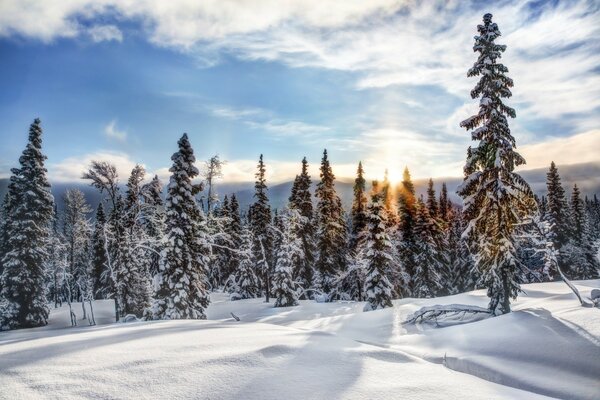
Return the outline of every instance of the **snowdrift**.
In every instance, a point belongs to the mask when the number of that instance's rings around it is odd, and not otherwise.
[[[69,328],[68,312],[64,309],[52,310],[49,327],[0,333],[0,398],[115,398],[282,399],[330,398],[357,399],[395,398],[412,399],[510,399],[555,397],[573,399],[595,399],[600,392],[600,309],[580,308],[574,296],[562,282],[527,285],[510,315],[443,327],[426,324],[401,324],[411,314],[422,307],[440,304],[467,304],[484,307],[487,301],[483,291],[433,299],[396,299],[393,308],[364,313],[363,303],[343,302],[326,304],[304,301],[297,307],[275,309],[261,299],[230,302],[224,294],[214,293],[207,321],[176,321],[111,323],[114,307],[111,301],[95,302],[97,327],[90,327],[82,320],[77,328]],[[575,282],[584,295],[600,285],[597,281]],[[81,315],[81,307],[74,306],[77,315]],[[239,323],[232,318],[231,312],[240,318]]]

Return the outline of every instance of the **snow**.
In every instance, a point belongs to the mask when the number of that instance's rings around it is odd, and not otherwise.
[[[465,323],[458,319],[439,328],[432,324],[402,324],[408,316],[423,307],[458,304],[485,306],[488,300],[483,290],[442,298],[394,300],[394,307],[366,313],[362,312],[365,303],[353,302],[319,303],[301,300],[298,307],[274,308],[260,299],[229,301],[226,293],[212,293],[212,305],[207,310],[208,321],[191,320],[113,323],[114,304],[110,301],[97,301],[94,305],[97,326],[91,328],[84,320],[75,328],[69,328],[68,307],[52,310],[48,327],[0,333],[0,398],[143,398],[295,399],[318,398],[368,399],[387,398],[420,399],[527,399],[548,396],[573,399],[596,399],[600,390],[600,309],[582,307],[565,284],[551,283],[522,285],[526,292],[515,302],[512,314]],[[574,282],[585,297],[589,297],[592,288],[600,288],[600,280]],[[73,308],[79,317],[82,307],[77,303]],[[231,312],[240,318],[240,322],[233,320]]]

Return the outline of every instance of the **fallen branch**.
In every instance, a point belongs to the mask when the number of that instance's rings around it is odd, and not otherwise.
[[[402,324],[414,324],[418,322],[435,321],[437,325],[437,318],[443,316],[454,315],[459,316],[462,314],[461,319],[467,314],[486,314],[491,315],[491,312],[486,308],[456,304],[452,304],[450,305],[439,305],[424,307],[414,313],[405,320]]]

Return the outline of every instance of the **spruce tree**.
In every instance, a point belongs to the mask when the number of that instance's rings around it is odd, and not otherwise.
[[[101,201],[97,208],[94,227],[92,235],[92,249],[91,274],[94,298],[101,299],[105,299],[110,291],[110,271],[108,270],[107,253],[107,247],[106,249],[107,240],[105,231],[107,222],[103,204]]]
[[[0,209],[0,294],[2,290],[2,284],[1,280],[3,269],[3,261],[4,255],[9,251],[8,242],[9,237],[8,234],[8,221],[10,214],[10,197],[8,191],[4,197],[2,205]]]
[[[149,249],[145,258],[148,264],[146,268],[150,279],[158,273],[161,252],[164,244],[163,239],[165,228],[165,220],[164,203],[162,197],[163,185],[156,174],[153,179],[142,187],[141,193],[143,200],[143,219],[142,223],[147,243]]]
[[[438,218],[438,203],[436,197],[433,180],[430,178],[428,182],[427,195],[427,206],[430,217],[434,218],[434,219]]]
[[[594,279],[598,277],[600,273],[600,262],[597,256],[598,250],[594,243],[589,231],[589,227],[584,204],[579,189],[575,183],[571,198],[571,216],[572,246],[571,253],[567,252],[566,259],[567,264],[571,266],[575,279]]]
[[[267,193],[266,177],[265,176],[266,170],[262,153],[259,158],[257,169],[255,185],[255,201],[251,206],[250,212],[251,216],[250,222],[251,226],[253,241],[253,252],[256,271],[260,271],[262,279],[262,288],[265,294],[267,303],[269,302],[271,293],[270,285],[273,266],[272,264],[273,258],[273,238],[271,226],[271,210]]]
[[[229,223],[227,226],[226,231],[231,247],[238,249],[242,244],[242,239],[243,229],[238,201],[234,193],[232,194],[229,202],[228,211]],[[241,260],[239,252],[229,251],[225,266],[225,269],[227,278],[226,289],[231,291],[231,287],[227,287],[235,278],[236,271]]]
[[[450,272],[450,276],[445,285],[448,290],[448,294],[456,294],[474,290],[479,277],[476,270],[474,270],[473,260],[466,241],[462,236],[465,226],[464,220],[460,211],[451,211],[449,215],[449,226],[447,231],[448,257],[448,263]]]
[[[154,280],[155,290],[151,313],[152,319],[206,319],[205,309],[210,301],[206,285],[207,268],[206,264],[208,253],[205,246],[206,235],[200,223],[203,219],[203,215],[196,202],[195,195],[196,190],[191,182],[200,173],[194,165],[196,160],[188,137],[185,133],[178,142],[179,149],[171,158],[173,164],[170,169],[171,175],[165,206],[166,210],[167,240],[161,255],[159,271]]]
[[[28,143],[19,160],[20,168],[13,168],[8,187],[10,201],[9,214],[6,220],[7,249],[2,260],[3,271],[0,280],[1,293],[0,329],[26,328],[46,325],[49,312],[47,304],[44,283],[45,274],[44,267],[48,255],[46,246],[53,214],[54,202],[47,176],[47,171],[44,165],[46,157],[42,152],[42,130],[39,119],[35,119],[29,130]]]
[[[417,205],[417,218],[415,228],[415,232],[417,239],[416,247],[415,266],[413,277],[413,296],[423,298],[435,297],[443,287],[442,282],[443,278],[442,271],[444,267],[444,263],[437,240],[439,233],[435,219],[430,215],[428,206],[420,199]]]
[[[320,171],[320,179],[315,194],[318,200],[317,209],[317,252],[315,284],[321,290],[328,300],[332,300],[331,296],[337,276],[346,269],[347,229],[341,201],[335,190],[335,178],[328,159],[327,151],[324,150]]]
[[[302,243],[298,235],[301,215],[298,210],[293,208],[287,211],[287,215],[281,217],[283,228],[281,243],[280,242],[273,278],[273,294],[275,298],[275,307],[283,307],[294,306],[298,304],[297,286],[293,278],[293,269],[294,265],[298,265],[298,261],[304,256],[302,247]]]
[[[447,185],[443,181],[442,186],[440,193],[439,202],[439,210],[438,215],[441,220],[446,224],[448,224],[450,220],[450,214],[452,210],[452,205],[448,197]]]
[[[351,212],[351,218],[352,222],[350,242],[350,249],[355,253],[363,240],[365,235],[365,231],[368,221],[368,215],[367,211],[368,205],[368,201],[366,193],[366,181],[364,177],[364,170],[361,162],[359,162],[357,170],[357,176],[353,188],[354,195]]]
[[[314,214],[312,200],[312,196],[310,191],[311,183],[311,179],[308,173],[308,163],[305,156],[302,161],[301,174],[296,176],[289,201],[289,208],[299,210],[300,216],[297,235],[301,240],[303,255],[301,259],[296,260],[296,265],[294,265],[293,275],[294,279],[305,291],[313,286],[313,271],[315,259],[315,237]],[[311,298],[311,292],[302,292],[300,297],[304,299]]]
[[[259,284],[258,279],[255,273],[252,250],[253,244],[252,231],[245,226],[242,229],[236,268],[232,278],[231,296],[231,300],[255,298],[259,296]]]
[[[412,278],[415,272],[416,265],[415,256],[416,249],[415,226],[417,214],[416,209],[416,204],[415,189],[407,166],[403,173],[403,179],[399,195],[399,215],[400,219],[399,230],[400,234],[399,255],[401,263],[409,277],[409,283],[402,289],[402,294],[406,296],[411,295],[413,284]]]
[[[559,172],[554,162],[552,160],[547,176],[547,204],[546,219],[549,223],[551,227],[551,236],[555,248],[560,251],[563,245],[568,242],[570,235],[570,223],[568,214],[569,210],[565,192],[561,184]],[[559,264],[562,264],[559,259]]]
[[[384,204],[384,209],[387,214],[386,223],[387,228],[393,231],[397,229],[398,222],[399,222],[397,213],[395,209],[394,201],[395,195],[395,189],[389,180],[388,173],[388,169],[385,169],[384,178],[381,188]]]
[[[472,99],[480,97],[479,113],[461,122],[461,126],[472,131],[471,136],[479,145],[468,149],[465,169],[465,179],[458,192],[465,202],[464,212],[468,223],[465,234],[469,239],[470,248],[475,251],[475,264],[482,274],[480,282],[488,289],[487,293],[490,298],[489,310],[496,315],[510,312],[510,299],[516,297],[520,289],[517,268],[518,263],[515,246],[514,228],[529,212],[527,198],[534,196],[526,181],[513,171],[516,166],[525,164],[525,160],[515,151],[516,143],[510,132],[507,117],[515,117],[515,110],[505,105],[501,99],[510,97],[513,81],[505,75],[509,70],[499,60],[507,46],[495,44],[495,39],[500,36],[497,24],[493,23],[491,14],[484,14],[483,21],[477,28],[479,35],[475,37],[474,51],[479,53],[478,59],[468,73],[468,77],[481,76],[471,94]]]
[[[392,307],[392,286],[386,275],[386,273],[394,262],[392,254],[392,246],[388,236],[386,228],[388,216],[385,207],[384,191],[378,189],[376,180],[373,184],[373,188],[371,196],[371,202],[368,208],[368,221],[365,259],[366,263],[365,296],[366,304],[364,310],[369,311],[388,307]]]

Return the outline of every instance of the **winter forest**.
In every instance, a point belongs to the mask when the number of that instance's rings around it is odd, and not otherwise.
[[[486,12],[474,31],[472,46],[459,55],[473,65],[465,72],[473,89],[462,96],[478,108],[474,115],[464,114],[459,126],[471,141],[465,155],[462,182],[454,194],[443,179],[429,179],[425,195],[417,194],[408,164],[397,183],[386,173],[378,179],[368,179],[368,164],[356,160],[351,204],[344,204],[336,186],[336,151],[323,150],[320,159],[300,158],[285,207],[275,207],[270,200],[268,147],[256,157],[252,203],[241,204],[235,192],[223,193],[219,188],[227,161],[217,154],[204,159],[201,137],[169,132],[171,157],[168,182],[147,170],[141,161],[125,176],[111,160],[95,159],[79,172],[81,182],[94,190],[101,202],[94,208],[77,185],[66,190],[59,201],[52,194],[45,149],[50,142],[39,118],[31,119],[26,145],[12,169],[0,212],[0,376],[0,398],[45,398],[133,398],[137,389],[147,398],[533,398],[541,397],[591,399],[600,395],[600,330],[600,200],[596,194],[562,183],[560,165],[547,158],[545,189],[536,193],[520,172],[527,160],[518,152],[519,134],[511,128],[519,110],[509,106],[513,88],[509,54],[499,27],[504,22]],[[84,366],[99,357],[98,368],[116,368],[105,383],[85,382],[98,373]],[[52,372],[39,372],[53,362],[65,364]],[[309,172],[309,161],[319,167],[318,177]],[[25,388],[37,384],[50,391],[46,393]],[[155,377],[151,384],[143,382],[145,374]],[[363,374],[350,368],[362,363]]]

